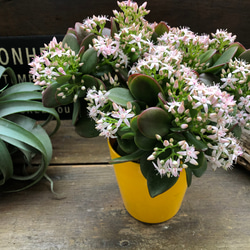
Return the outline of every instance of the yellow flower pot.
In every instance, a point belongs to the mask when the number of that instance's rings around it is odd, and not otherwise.
[[[130,162],[126,162],[124,163],[114,164],[114,169],[116,177],[124,205],[129,214],[139,221],[146,223],[160,223],[170,219],[176,214],[179,210],[187,188],[186,175],[185,171],[182,171],[178,180],[174,186],[165,192],[153,198],[150,197],[147,186],[147,182],[140,170],[140,166],[138,163]],[[112,159],[120,157],[119,156],[112,147],[109,141],[108,142],[110,153]]]

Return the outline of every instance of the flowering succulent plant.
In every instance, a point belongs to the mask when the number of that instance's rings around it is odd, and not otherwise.
[[[250,94],[249,86],[250,76],[250,51],[241,44],[235,41],[236,37],[224,30],[218,30],[212,35],[199,35],[186,28],[171,27],[164,22],[150,24],[143,17],[150,12],[146,8],[146,3],[140,6],[130,1],[118,2],[121,12],[114,10],[114,17],[96,16],[89,18],[69,29],[62,42],[58,43],[55,39],[47,46],[41,56],[37,56],[31,64],[35,83],[43,87],[43,102],[45,106],[53,107],[74,102],[73,122],[79,135],[94,136],[98,134],[108,138],[117,138],[117,152],[122,156],[112,162],[116,163],[126,161],[139,161],[142,173],[147,180],[150,195],[154,197],[169,189],[176,182],[181,171],[185,168],[188,186],[191,184],[192,175],[199,177],[206,171],[208,163],[213,169],[220,168],[229,169],[242,152],[238,142],[242,127],[249,128]],[[109,22],[111,28],[106,28]]]

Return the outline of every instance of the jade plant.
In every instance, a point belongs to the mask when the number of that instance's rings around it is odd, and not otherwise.
[[[68,30],[62,42],[58,43],[55,39],[47,46],[41,56],[35,58],[31,65],[35,83],[43,87],[43,102],[45,106],[54,106],[74,102],[73,122],[80,135],[91,136],[98,134],[107,138],[114,138],[117,142],[116,150],[122,156],[111,162],[136,161],[140,163],[141,171],[147,181],[150,195],[154,197],[166,191],[175,184],[181,171],[185,170],[189,187],[193,176],[201,177],[209,164],[214,170],[218,168],[230,169],[242,151],[238,141],[240,137],[242,127],[249,129],[250,92],[249,88],[250,72],[250,51],[236,41],[236,36],[223,29],[209,35],[199,35],[186,28],[171,27],[164,22],[150,24],[144,18],[149,12],[146,8],[146,3],[140,6],[131,1],[118,2],[121,11],[114,10],[114,17],[96,16],[86,19]]]
[[[4,74],[8,75],[9,83],[0,90],[0,156],[1,160],[0,165],[0,185],[1,191],[10,192],[23,190],[33,185],[42,179],[46,175],[46,171],[52,157],[52,145],[48,134],[43,127],[54,118],[56,119],[56,124],[54,130],[49,134],[51,135],[56,132],[60,125],[59,117],[56,111],[51,108],[45,108],[41,102],[42,98],[40,87],[30,82],[17,83],[15,73],[11,68],[0,66],[0,79]],[[31,111],[37,111],[49,114],[47,120],[40,124],[35,119],[31,118],[27,115]]]

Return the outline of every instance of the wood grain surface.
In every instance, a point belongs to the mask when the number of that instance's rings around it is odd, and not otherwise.
[[[50,190],[50,184],[45,178],[32,188],[22,192],[10,194],[1,194],[0,199],[0,249],[7,250],[52,250],[56,249],[69,250],[88,250],[103,249],[114,250],[119,249],[154,250],[162,249],[173,250],[183,249],[188,250],[214,250],[218,249],[235,250],[241,249],[248,250],[250,245],[250,173],[243,168],[237,167],[227,172],[221,169],[214,172],[209,168],[202,178],[194,178],[192,185],[187,191],[180,210],[175,217],[164,223],[153,225],[144,224],[132,218],[126,211],[123,205],[112,166],[108,164],[109,158],[107,145],[105,140],[98,138],[85,140],[74,133],[69,121],[64,121],[61,128],[53,138],[54,152],[53,162],[46,173],[53,180],[55,190],[63,199],[58,199]]]

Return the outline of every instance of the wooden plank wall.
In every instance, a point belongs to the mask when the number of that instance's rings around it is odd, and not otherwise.
[[[116,0],[31,0],[0,0],[0,36],[39,35],[64,34],[68,27],[73,26],[76,21],[81,21],[88,16],[97,15],[112,15],[112,10],[117,8]],[[146,18],[151,22],[164,20],[171,26],[188,26],[194,31],[200,33],[209,33],[213,32],[218,28],[228,29],[232,33],[237,34],[238,40],[247,47],[250,47],[250,36],[249,29],[250,17],[249,13],[250,7],[250,0],[229,0],[231,1],[219,0],[148,0],[148,8],[152,11]],[[137,0],[138,4],[142,4],[145,0]]]

